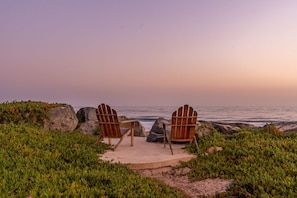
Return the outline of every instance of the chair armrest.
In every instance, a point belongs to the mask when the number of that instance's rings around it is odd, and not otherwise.
[[[162,120],[160,121],[162,124],[163,129],[166,129],[166,126],[171,126],[171,122],[168,120]]]
[[[136,123],[137,120],[125,120],[118,122],[121,124],[130,124],[131,129],[133,129],[134,130]]]
[[[134,123],[138,120],[122,120],[124,121],[120,121],[120,124],[130,123],[134,122]]]

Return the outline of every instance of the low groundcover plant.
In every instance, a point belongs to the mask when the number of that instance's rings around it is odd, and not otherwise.
[[[117,164],[113,165],[106,162],[98,162],[98,155],[106,150],[107,146],[103,144],[94,145],[96,137],[82,134],[76,131],[71,133],[54,132],[48,131],[29,125],[2,124],[0,127],[0,187],[0,194],[5,197],[27,197],[31,195],[33,197],[165,197],[184,197],[184,195],[176,190],[168,187],[166,185],[149,178],[143,178],[138,174],[121,165]]]
[[[247,129],[232,135],[227,135],[221,134],[215,131],[212,135],[203,138],[199,140],[199,153],[197,159],[184,164],[192,169],[189,176],[194,181],[209,178],[215,178],[230,179],[234,180],[228,191],[216,197],[236,196],[237,197],[295,197],[297,193],[297,137],[296,133],[291,133],[285,134],[279,131],[272,125],[268,125],[259,129]],[[212,146],[221,147],[224,149],[213,154],[206,154],[207,149]]]

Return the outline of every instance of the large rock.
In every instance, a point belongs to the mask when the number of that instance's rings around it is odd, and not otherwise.
[[[96,110],[96,108],[92,107],[86,107],[79,109],[79,110],[76,114],[77,117],[79,121],[79,123],[90,121],[97,121]]]
[[[142,137],[146,137],[146,134],[144,126],[137,120],[136,120],[134,128],[134,136]],[[126,116],[118,116],[119,121],[122,121],[129,120]],[[120,125],[120,126],[124,128],[128,128],[132,125],[129,123],[124,123]]]
[[[199,138],[203,138],[203,137],[211,135],[212,133],[211,127],[203,126],[197,126],[196,132],[195,132],[197,136],[195,137]]]
[[[150,131],[146,141],[149,142],[159,142],[163,143],[164,139],[163,128],[163,123],[165,123],[169,124],[170,122],[171,121],[163,118],[158,118],[153,125]]]
[[[215,123],[213,126],[216,130],[223,134],[232,134],[237,133],[242,129],[239,127],[230,125],[230,124]]]
[[[87,134],[93,135],[99,132],[99,130],[98,121],[90,121],[92,120],[80,123],[79,124],[78,128],[82,133]]]
[[[98,130],[99,126],[98,125],[98,120],[96,114],[96,108],[92,107],[86,107],[79,109],[79,110],[76,114],[77,117],[79,121],[78,126],[78,128],[82,133],[87,134],[94,134],[99,131]]]
[[[46,130],[59,131],[66,132],[70,132],[76,129],[78,122],[75,112],[72,106],[68,105],[63,105],[63,106],[52,108],[49,112],[49,119],[46,119],[44,122],[44,127]]]

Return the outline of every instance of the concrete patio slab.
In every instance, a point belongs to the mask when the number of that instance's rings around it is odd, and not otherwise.
[[[146,137],[134,137],[134,146],[131,147],[130,143],[131,141],[130,137],[126,137],[123,141],[118,147],[115,151],[109,150],[100,157],[102,160],[111,162],[112,163],[119,163],[127,165],[131,169],[135,170],[148,169],[152,169],[164,167],[169,166],[174,166],[178,165],[182,161],[188,161],[196,157],[196,155],[190,154],[184,149],[185,145],[179,144],[172,144],[174,155],[171,155],[170,149],[168,143],[165,149],[163,143],[156,143],[146,142]],[[111,143],[116,144],[118,139],[113,139]],[[108,139],[105,138],[104,142],[107,143]]]

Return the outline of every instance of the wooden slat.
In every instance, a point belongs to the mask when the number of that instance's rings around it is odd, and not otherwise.
[[[99,107],[98,105],[98,116],[97,114],[99,122],[99,123],[103,123],[104,124],[100,124],[99,126],[102,133],[105,138],[107,134],[106,135],[107,128],[105,127],[107,127],[104,123],[106,123],[105,117],[100,115],[103,114],[104,114],[103,109],[104,107],[102,103]]]
[[[176,129],[177,123],[177,118],[176,117],[177,111],[174,111],[172,114],[172,119],[171,126],[172,124],[171,129],[171,137],[169,138],[175,138],[175,136],[177,128]]]
[[[187,115],[188,117],[188,111],[189,107],[188,105],[184,105],[183,110],[183,115],[184,117],[182,119],[183,127],[182,125],[182,130],[180,136],[181,139],[188,139],[188,135],[187,132],[188,128],[187,124],[188,120]]]
[[[106,116],[101,116],[101,114],[105,114],[103,115],[107,114],[105,112],[105,106],[106,105],[102,104],[98,107],[99,111],[99,116],[102,122],[105,123],[107,122]],[[108,125],[104,124],[99,127],[102,129],[104,136],[105,137],[107,137],[108,133],[107,135],[108,127]]]
[[[177,128],[179,129],[176,135],[176,139],[183,139],[182,136],[182,132],[184,124],[183,120],[184,112],[184,108],[182,107],[180,107],[178,111],[178,115],[182,117],[177,119],[179,120],[178,122],[180,125],[181,126]]]
[[[192,116],[194,112],[193,113],[193,109],[191,106],[189,109],[189,117],[187,117],[187,122],[188,124],[192,124],[193,123],[193,119]],[[191,126],[188,127],[187,136],[188,138],[193,137],[194,137],[195,127]]]
[[[109,124],[108,125],[109,121],[109,116],[107,115],[103,116],[102,117],[105,122],[104,126],[105,130],[105,136],[108,137],[112,137],[112,130]],[[108,114],[108,107],[110,106],[104,105],[103,104],[101,109],[103,114]]]
[[[110,106],[106,105],[105,108],[105,113],[109,115],[106,116],[107,122],[108,120],[107,126],[108,124],[108,129],[109,137],[114,137],[115,135],[115,131],[113,126],[115,126],[108,123],[113,122],[113,118],[112,113]]]

